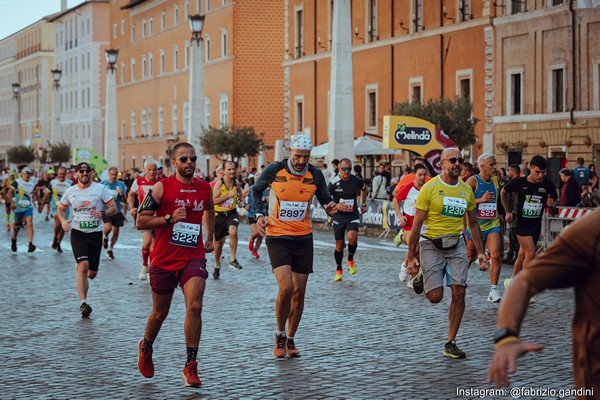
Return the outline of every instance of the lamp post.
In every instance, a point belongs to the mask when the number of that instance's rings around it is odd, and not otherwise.
[[[205,118],[204,101],[204,70],[202,46],[202,31],[204,26],[205,16],[197,14],[189,17],[192,32],[191,59],[189,75],[189,120],[187,130],[187,142],[193,145],[196,150],[198,160],[197,164],[200,169],[205,169],[204,173],[208,173],[208,161],[200,146],[200,137]]]
[[[50,142],[53,144],[63,141],[60,126],[60,116],[61,108],[59,92],[60,85],[60,81],[62,74],[62,70],[58,69],[51,70],[54,82],[53,86],[54,90],[53,97],[53,112],[51,136]]]
[[[13,105],[12,110],[13,114],[12,135],[12,146],[16,146],[20,144],[21,140],[20,123],[20,93],[21,87],[19,83],[12,83],[13,101]]]
[[[107,67],[106,90],[106,107],[104,141],[104,158],[110,166],[118,166],[118,143],[117,120],[117,105],[116,82],[116,70],[115,66],[118,56],[118,49],[108,49],[106,52]]]

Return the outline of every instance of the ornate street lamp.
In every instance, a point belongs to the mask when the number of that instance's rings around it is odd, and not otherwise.
[[[62,70],[58,69],[52,69],[51,72],[53,77],[54,83],[53,87],[55,88],[53,89],[58,89],[60,86],[60,82],[59,84],[62,74]]]
[[[115,70],[115,65],[117,61],[118,55],[118,50],[116,49],[110,49],[106,50],[106,58],[108,65],[108,69],[112,72],[116,71]]]
[[[189,117],[188,126],[183,128],[187,130],[187,142],[193,145],[196,151],[198,158],[197,166],[208,174],[208,161],[200,145],[200,137],[204,123],[205,114],[204,111],[205,104],[204,89],[204,68],[202,46],[202,32],[204,25],[205,19],[204,15],[197,14],[189,17],[192,34],[191,42],[192,41],[190,62],[189,83]]]
[[[190,25],[192,32],[192,39],[198,47],[199,42],[203,40],[202,35],[202,31],[204,26],[205,16],[203,15],[197,14],[189,17]]]
[[[12,84],[13,98],[18,99],[20,93],[21,87],[19,83],[14,83]]]

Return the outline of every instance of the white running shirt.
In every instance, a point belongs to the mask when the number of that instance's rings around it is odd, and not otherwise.
[[[76,185],[69,187],[64,193],[60,201],[61,204],[68,207],[72,207],[73,215],[71,223],[72,229],[76,229],[85,233],[97,232],[103,230],[103,225],[102,218],[95,218],[91,215],[91,211],[96,210],[100,211],[104,210],[104,205],[113,200],[112,196],[107,187],[93,181],[90,186],[82,190]]]

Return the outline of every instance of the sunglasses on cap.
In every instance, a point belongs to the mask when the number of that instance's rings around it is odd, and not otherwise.
[[[444,159],[450,162],[451,164],[455,164],[458,161],[459,164],[463,164],[465,162],[464,158],[459,158],[454,157],[450,158]]]
[[[348,172],[349,172],[353,169],[350,167],[344,167],[339,169],[343,170],[341,171]]]
[[[196,162],[197,158],[197,156],[190,156],[192,157],[184,156],[180,156],[179,159],[180,162],[183,163],[187,163],[188,159],[188,157],[191,162]]]
[[[82,174],[90,173],[91,170],[90,169],[82,168],[83,169],[79,169],[78,172]]]

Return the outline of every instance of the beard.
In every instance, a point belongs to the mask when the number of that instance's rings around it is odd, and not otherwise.
[[[186,178],[192,178],[194,175],[195,167],[190,167],[182,166],[178,168],[177,171],[181,177]]]

